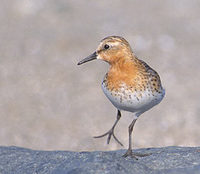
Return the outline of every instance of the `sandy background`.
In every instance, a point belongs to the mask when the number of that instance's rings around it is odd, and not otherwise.
[[[119,35],[125,37],[130,43],[137,56],[145,61],[159,73],[166,91],[165,99],[157,106],[140,117],[134,129],[134,144],[136,148],[179,145],[186,146],[200,146],[200,34],[200,0],[168,0],[164,1],[152,0],[136,0],[132,1],[124,0],[107,1],[77,0],[0,0],[0,121],[0,145],[12,145],[44,150],[112,150],[122,148],[113,140],[110,145],[106,146],[106,138],[98,139],[93,139],[92,136],[99,135],[110,129],[116,118],[116,110],[104,95],[100,86],[102,79],[108,68],[106,63],[99,61],[94,61],[81,66],[76,65],[78,61],[94,52],[100,40],[109,35]],[[123,116],[116,129],[116,135],[122,141],[126,148],[128,144],[128,126],[132,119],[132,114],[122,112]]]

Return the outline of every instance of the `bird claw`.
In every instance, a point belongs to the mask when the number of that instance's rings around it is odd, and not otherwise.
[[[118,142],[116,143],[119,143],[122,147],[123,145],[117,138],[114,134],[114,129],[112,129],[110,130],[104,134],[99,136],[95,136],[94,138],[101,138],[107,135],[108,135],[107,142],[107,144],[109,144],[112,136],[114,137],[112,138],[116,139],[114,140]]]
[[[133,153],[131,149],[128,149],[124,155],[121,157],[125,157],[125,158],[129,156],[132,158],[136,159],[137,160],[139,159],[136,157],[143,157],[151,155],[152,153],[145,154],[137,153]]]

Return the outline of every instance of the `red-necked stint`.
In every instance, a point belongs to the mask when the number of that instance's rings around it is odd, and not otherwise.
[[[114,124],[110,130],[104,134],[100,136],[96,136],[95,138],[100,138],[108,135],[107,143],[109,144],[110,140],[112,136],[121,146],[123,144],[118,140],[114,134],[115,127],[119,120],[121,116],[121,110],[131,112],[134,116],[133,120],[129,126],[128,130],[129,134],[129,146],[127,151],[123,156],[125,157],[130,156],[136,158],[136,156],[147,156],[144,154],[137,154],[132,152],[132,144],[131,137],[134,125],[139,116],[146,111],[150,109],[154,106],[160,103],[163,98],[165,94],[165,91],[161,84],[159,74],[143,61],[137,58],[133,52],[128,42],[124,38],[117,36],[110,36],[103,39],[95,52],[78,63],[79,66],[84,63],[92,60],[97,59],[103,60],[109,63],[110,67],[104,78],[102,83],[102,87],[103,91],[106,96],[117,109],[117,118]]]

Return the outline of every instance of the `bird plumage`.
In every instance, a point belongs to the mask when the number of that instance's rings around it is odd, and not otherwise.
[[[121,144],[121,142],[115,137],[114,133],[114,129],[119,120],[121,116],[121,110],[122,110],[134,113],[134,117],[132,122],[129,127],[129,147],[124,157],[129,156],[136,157],[132,151],[131,138],[133,127],[138,117],[143,113],[159,103],[163,98],[165,94],[165,91],[161,84],[159,74],[143,61],[137,58],[134,54],[128,42],[124,38],[117,36],[110,36],[103,39],[100,43],[96,51],[91,55],[79,62],[78,65],[96,59],[100,59],[105,61],[109,63],[110,67],[103,80],[102,84],[102,88],[104,93],[111,102],[118,110],[117,119],[112,127],[109,131],[102,135],[95,138],[99,138],[108,135],[108,143],[110,142],[110,138],[113,136],[116,141]]]

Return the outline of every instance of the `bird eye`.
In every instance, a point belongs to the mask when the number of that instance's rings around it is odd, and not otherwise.
[[[104,47],[104,49],[109,49],[111,47],[107,44],[105,44]]]

